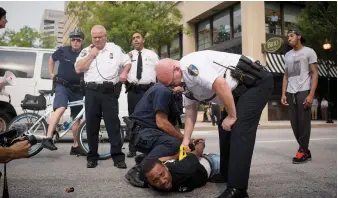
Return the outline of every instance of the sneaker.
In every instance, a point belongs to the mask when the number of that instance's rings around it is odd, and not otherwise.
[[[308,156],[308,160],[311,161],[312,160],[312,156],[310,150],[309,150],[306,152]],[[296,154],[296,156],[301,154],[299,154],[301,150],[302,149],[299,149]],[[297,159],[295,158],[297,157],[293,157],[293,160]]]
[[[72,146],[71,148],[70,155],[74,155],[87,156],[87,153],[83,151],[80,147],[74,147]]]
[[[41,141],[43,147],[48,149],[52,151],[55,150],[57,150],[57,147],[55,146],[52,138],[45,138],[47,139],[43,139],[42,142]]]
[[[296,153],[296,157],[294,158],[293,159],[293,164],[299,164],[306,163],[308,161],[309,157],[308,158],[308,153],[302,150],[301,150]]]

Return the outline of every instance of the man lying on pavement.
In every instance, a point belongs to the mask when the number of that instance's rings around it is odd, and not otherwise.
[[[157,190],[162,191],[184,192],[188,192],[194,189],[205,185],[208,181],[218,183],[224,182],[220,174],[220,156],[215,154],[202,154],[205,147],[204,139],[199,139],[194,141],[195,150],[187,154],[187,156],[181,160],[178,160],[178,155],[174,156],[165,157],[144,162],[141,167],[141,174],[147,182],[149,186]]]

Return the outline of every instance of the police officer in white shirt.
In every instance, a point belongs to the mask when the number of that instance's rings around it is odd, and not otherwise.
[[[127,68],[125,69],[129,70],[128,77],[126,84],[126,92],[128,92],[127,98],[128,100],[128,109],[129,117],[133,113],[136,105],[141,99],[146,91],[156,82],[156,78],[155,65],[159,60],[157,54],[151,50],[144,48],[144,38],[139,32],[135,32],[132,37],[132,44],[134,48],[129,54],[131,56],[131,60],[132,64],[130,70]],[[136,156],[136,151],[133,144],[129,143],[129,152],[126,157],[132,157]]]
[[[227,182],[227,188],[219,197],[248,197],[247,190],[251,162],[257,129],[261,114],[268,100],[273,87],[273,77],[258,61],[253,62],[251,58],[235,54],[207,50],[207,51],[194,52],[185,56],[179,61],[168,59],[160,60],[156,66],[157,80],[167,86],[184,86],[185,123],[184,138],[182,145],[189,151],[188,147],[197,117],[197,103],[202,101],[205,102],[214,102],[218,104],[224,105],[227,112],[227,116],[223,115],[219,125],[220,148],[221,164],[221,174]]]
[[[114,164],[117,168],[127,168],[125,161],[125,156],[121,149],[122,149],[122,144],[120,134],[120,121],[118,115],[118,97],[119,95],[117,85],[120,79],[125,80],[127,75],[127,73],[123,70],[119,76],[120,69],[124,67],[130,67],[130,59],[128,55],[124,53],[121,48],[113,43],[107,43],[106,31],[104,27],[100,25],[94,25],[91,31],[92,41],[92,45],[82,50],[76,61],[75,68],[77,73],[84,72],[85,90],[85,96],[86,126],[89,149],[89,152],[87,156],[87,168],[94,168],[97,166],[98,156],[98,136],[102,114],[103,112],[103,117],[110,141],[111,147],[111,154]]]

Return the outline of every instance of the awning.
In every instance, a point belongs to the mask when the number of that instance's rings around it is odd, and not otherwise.
[[[266,53],[266,60],[267,64],[266,68],[269,69],[267,70],[273,73],[284,73],[285,69],[284,70],[285,60],[285,56],[282,54],[278,54]],[[337,68],[336,63],[335,63],[332,61],[324,61],[320,59],[318,59],[318,72],[319,76],[324,77],[328,77],[337,78]]]

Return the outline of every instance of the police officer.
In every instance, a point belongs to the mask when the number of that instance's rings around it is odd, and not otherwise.
[[[50,77],[54,80],[55,86],[55,96],[53,106],[54,112],[49,122],[48,130],[47,135],[48,138],[42,141],[42,145],[46,148],[52,150],[57,150],[57,148],[54,144],[52,138],[54,132],[57,124],[59,123],[61,117],[64,113],[67,108],[68,101],[75,101],[83,99],[83,91],[80,85],[80,79],[83,78],[83,73],[79,74],[75,72],[74,64],[79,54],[82,49],[82,43],[84,39],[84,34],[79,30],[74,30],[69,35],[71,46],[67,46],[58,48],[52,55],[49,60],[49,71]],[[71,148],[70,155],[86,155],[84,151],[78,147],[77,134],[78,136],[78,130],[80,123],[80,119],[73,124],[72,129],[74,142],[74,146]],[[82,106],[75,106],[70,108],[71,110],[71,117],[74,119],[82,109]],[[55,76],[54,69],[56,60],[59,61],[58,73]]]
[[[156,81],[155,65],[158,61],[158,55],[152,51],[148,49],[144,48],[144,43],[145,41],[143,37],[140,33],[137,32],[132,35],[132,44],[134,48],[129,54],[131,56],[131,60],[132,64],[130,70],[128,74],[128,80],[126,83],[126,90],[128,93],[127,97],[128,103],[128,109],[129,117],[133,113],[136,105],[140,100],[144,94]],[[129,143],[129,152],[126,157],[133,157],[137,155],[135,149],[131,143]]]
[[[96,25],[91,28],[92,45],[82,50],[76,62],[75,67],[77,73],[84,72],[85,90],[85,94],[86,126],[89,150],[87,157],[87,168],[94,168],[97,166],[98,156],[98,136],[102,114],[108,134],[111,146],[111,154],[114,164],[117,168],[127,168],[125,161],[125,156],[121,149],[122,149],[122,144],[120,134],[120,121],[118,115],[118,106],[119,88],[117,88],[120,78],[126,79],[127,73],[124,71],[119,75],[120,68],[130,65],[130,57],[124,53],[121,48],[113,43],[107,43],[106,31],[104,27],[100,25]]]
[[[179,147],[183,139],[183,134],[175,128],[177,121],[177,115],[179,111],[177,107],[175,97],[173,92],[162,84],[160,83],[156,83],[147,91],[137,105],[134,112],[130,117],[133,123],[131,128],[133,135],[132,142],[135,146],[136,150],[147,155],[140,163],[143,164],[146,160],[157,159],[161,157],[174,155],[179,151]],[[144,183],[139,176],[140,168],[137,164],[125,176],[129,181],[133,186],[143,187]],[[136,162],[139,156],[135,157]]]
[[[257,129],[261,114],[267,102],[273,86],[273,76],[262,67],[259,62],[253,62],[249,57],[233,54],[206,50],[189,54],[185,56],[179,61],[168,59],[160,60],[156,66],[157,79],[167,86],[171,85],[176,86],[184,86],[185,123],[184,138],[182,145],[187,148],[196,121],[197,113],[197,102],[214,102],[218,104],[223,104],[228,114],[225,118],[223,117],[219,125],[221,168],[222,175],[227,181],[227,189],[218,197],[248,197],[247,190],[251,162]]]

